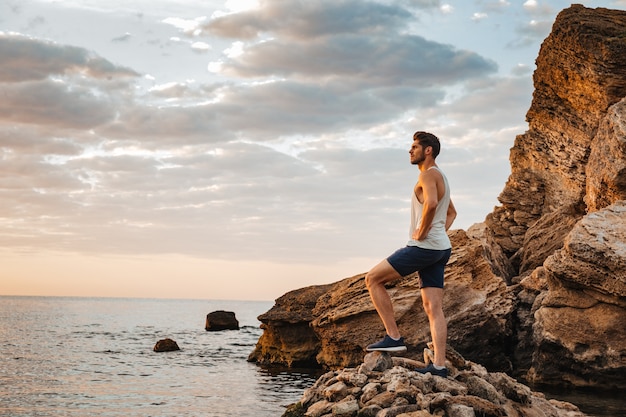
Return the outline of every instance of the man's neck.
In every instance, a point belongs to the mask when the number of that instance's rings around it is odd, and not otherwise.
[[[423,172],[429,169],[434,166],[437,166],[435,160],[431,158],[427,158],[429,159],[425,159],[422,163],[418,165],[420,172]]]

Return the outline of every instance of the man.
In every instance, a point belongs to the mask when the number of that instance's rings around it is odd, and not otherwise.
[[[367,346],[366,351],[405,351],[406,347],[396,324],[391,299],[385,287],[386,283],[418,271],[420,276],[423,307],[428,317],[434,350],[434,363],[416,371],[446,377],[445,358],[447,327],[443,311],[444,268],[451,254],[451,244],[446,232],[450,227],[456,217],[456,211],[450,197],[450,190],[446,177],[434,162],[440,151],[440,143],[438,138],[430,133],[419,131],[414,134],[412,147],[409,152],[411,164],[418,165],[420,174],[412,195],[410,237],[406,247],[400,249],[382,261],[366,274],[365,281],[373,303],[386,329],[385,338],[378,342]]]

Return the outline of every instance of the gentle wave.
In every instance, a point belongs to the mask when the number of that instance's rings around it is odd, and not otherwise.
[[[262,332],[256,317],[269,309],[271,302],[76,298],[53,297],[0,297],[0,336],[4,342],[0,346],[0,416],[105,416],[280,416],[285,406],[298,400],[303,390],[314,382],[316,375],[306,371],[271,371],[246,361]],[[220,309],[234,311],[242,328],[238,331],[205,332],[203,324],[207,313]],[[157,340],[173,338],[182,350],[175,352],[156,353],[152,351]]]

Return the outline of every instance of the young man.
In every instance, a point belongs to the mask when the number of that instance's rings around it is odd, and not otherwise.
[[[447,377],[447,370],[445,366],[445,356],[447,333],[447,327],[443,311],[444,268],[451,254],[451,244],[446,232],[450,227],[456,216],[456,211],[450,197],[450,190],[446,177],[434,162],[440,151],[440,142],[436,136],[426,132],[419,131],[414,134],[412,147],[409,152],[411,164],[418,165],[420,174],[412,195],[410,237],[406,247],[400,249],[382,261],[366,274],[365,281],[373,303],[383,323],[387,333],[384,339],[367,347],[367,351],[405,351],[406,347],[396,323],[391,299],[385,287],[386,283],[419,271],[423,307],[428,317],[434,350],[434,362],[422,369],[417,369],[418,372]]]

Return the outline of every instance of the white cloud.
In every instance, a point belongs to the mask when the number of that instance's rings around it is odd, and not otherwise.
[[[455,9],[454,8],[452,5],[448,4],[442,4],[440,7],[440,11],[445,14],[449,14],[453,13]]]
[[[523,7],[529,9],[537,8],[538,6],[538,2],[535,0],[528,0],[524,2]]]
[[[476,12],[472,14],[471,20],[476,21],[480,21],[485,19],[488,18],[488,14],[480,12]]]
[[[186,19],[174,17],[169,17],[162,20],[162,22],[173,26],[180,30],[184,33],[189,36],[198,36],[201,32],[201,27],[202,23],[206,20],[205,16],[193,19]]]
[[[195,42],[191,44],[191,48],[196,51],[201,52],[205,52],[211,49],[211,46],[208,44],[204,42]]]

